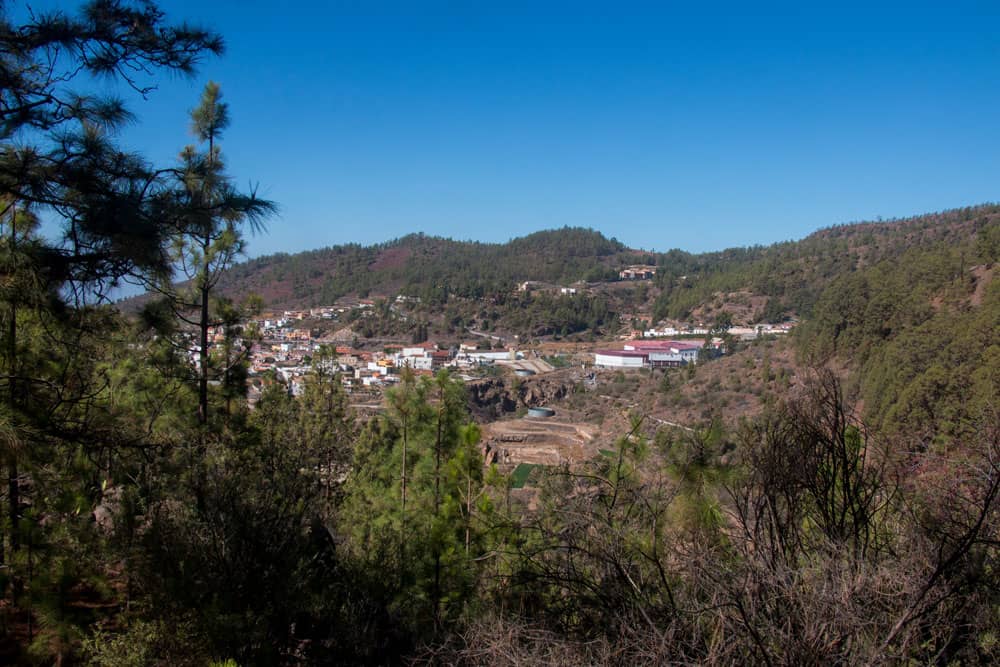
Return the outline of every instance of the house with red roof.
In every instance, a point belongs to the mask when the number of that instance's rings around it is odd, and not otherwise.
[[[622,350],[599,350],[595,352],[595,366],[615,368],[669,367],[697,363],[699,354],[705,343],[697,340],[681,341],[651,341],[637,340],[625,344]]]

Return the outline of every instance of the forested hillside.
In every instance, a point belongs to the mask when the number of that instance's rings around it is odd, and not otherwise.
[[[684,317],[697,305],[711,299],[716,294],[748,290],[755,294],[768,297],[767,316],[772,317],[788,312],[808,317],[822,292],[838,277],[880,262],[899,260],[911,249],[947,245],[969,249],[968,258],[973,259],[971,248],[980,231],[988,227],[993,229],[1000,218],[1000,207],[987,205],[893,221],[848,224],[821,230],[799,241],[695,255],[675,251],[656,257],[659,267],[656,282],[663,290],[656,301],[656,313],[661,316]]]
[[[517,283],[528,280],[567,283],[578,280],[602,280],[617,277],[618,265],[636,262],[637,257],[619,242],[588,229],[564,228],[559,230],[539,232],[501,244],[456,241],[415,234],[377,246],[343,245],[291,255],[281,254],[257,258],[233,268],[223,283],[228,290],[257,290],[270,306],[296,307],[329,304],[347,294],[362,296],[402,294],[440,301],[448,295],[477,298],[514,289]]]
[[[980,428],[979,420],[998,409],[995,398],[1000,395],[1000,281],[995,280],[995,266],[1000,257],[1000,224],[993,208],[930,218],[927,225],[911,228],[902,225],[896,233],[908,245],[878,253],[869,252],[852,270],[839,273],[819,295],[810,319],[799,329],[797,340],[803,355],[818,364],[837,356],[855,368],[856,391],[873,426],[883,432],[917,437],[923,446],[969,437]],[[863,238],[870,233],[860,227],[854,235],[836,234],[834,238]]]
[[[912,249],[946,244],[967,249],[967,259],[974,260],[973,244],[979,232],[1000,220],[1000,207],[987,205],[892,221],[848,224],[821,230],[802,240],[698,254],[675,250],[663,252],[635,252],[593,230],[570,228],[540,232],[502,244],[463,242],[415,234],[377,246],[344,245],[291,255],[267,255],[233,267],[223,279],[222,287],[232,294],[257,291],[268,306],[289,308],[333,303],[340,295],[412,295],[443,306],[450,296],[479,299],[512,292],[520,281],[536,281],[566,284],[581,280],[591,282],[617,280],[618,270],[632,264],[655,264],[658,270],[649,295],[653,318],[687,318],[695,308],[718,296],[745,290],[767,299],[763,318],[776,321],[787,315],[809,316],[820,294],[839,276],[882,262],[900,259]]]

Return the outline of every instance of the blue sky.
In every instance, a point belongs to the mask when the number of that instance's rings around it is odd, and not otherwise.
[[[222,145],[238,184],[259,183],[259,192],[278,203],[282,212],[250,246],[251,255],[307,249],[345,242],[380,242],[416,231],[462,239],[502,241],[541,229],[567,225],[591,226],[636,248],[700,251],[798,238],[829,224],[921,213],[1000,199],[1000,45],[997,3],[869,4],[766,3],[296,2],[162,0],[167,14],[218,30],[227,40],[227,55],[206,62],[194,80],[164,79],[148,101],[126,97],[140,120],[123,132],[122,140],[160,163],[170,162],[188,138],[186,116],[207,79],[220,81],[233,121]]]

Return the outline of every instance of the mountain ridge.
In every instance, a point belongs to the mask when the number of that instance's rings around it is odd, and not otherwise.
[[[478,299],[515,289],[518,282],[533,281],[560,284],[615,281],[620,268],[632,264],[653,264],[659,268],[655,281],[658,317],[683,317],[714,293],[744,290],[778,301],[770,310],[807,314],[822,288],[838,274],[902,255],[909,248],[939,243],[967,243],[981,228],[1000,219],[1000,206],[985,204],[885,221],[864,221],[821,228],[798,240],[696,253],[681,250],[651,251],[632,249],[594,229],[577,227],[544,230],[501,243],[457,240],[417,233],[371,246],[349,243],[295,253],[274,253],[237,264],[224,275],[220,288],[234,298],[250,292],[259,294],[268,308],[294,308],[325,305],[347,295],[358,297],[406,294],[444,303],[449,296]],[[687,284],[676,290],[683,277]]]

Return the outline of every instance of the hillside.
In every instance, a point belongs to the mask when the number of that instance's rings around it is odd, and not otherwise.
[[[460,241],[414,234],[376,246],[341,245],[295,254],[279,254],[260,257],[234,267],[223,280],[223,288],[231,292],[247,290],[258,292],[269,306],[292,308],[331,303],[345,295],[365,296],[401,293],[433,300],[451,295],[474,298],[512,289],[520,281],[569,282],[580,280],[602,280],[617,276],[618,265],[637,262],[636,254],[617,241],[592,230],[577,228],[564,228],[558,230],[542,231],[501,244]]]
[[[648,313],[653,319],[696,317],[708,322],[721,311],[733,312],[738,320],[779,320],[789,315],[808,316],[825,288],[841,275],[900,258],[913,249],[946,246],[966,249],[971,260],[978,232],[1000,222],[1000,206],[984,205],[896,220],[848,224],[822,229],[800,240],[699,254],[675,250],[651,253],[634,251],[592,229],[568,228],[539,232],[501,244],[458,241],[416,234],[375,246],[341,245],[295,254],[277,254],[257,258],[233,267],[223,278],[222,288],[232,296],[255,291],[270,308],[293,308],[330,304],[342,296],[417,296],[430,305],[443,306],[452,298],[478,300],[510,294],[518,283],[530,281],[567,285],[577,281],[599,283],[616,280],[619,269],[632,264],[656,264],[657,276],[640,293],[614,306]]]
[[[700,255],[687,255],[675,252],[657,256],[660,267],[656,283],[662,289],[655,304],[655,317],[687,317],[693,309],[715,301],[724,302],[726,295],[742,291],[766,299],[761,315],[764,319],[773,319],[787,313],[808,316],[823,290],[837,277],[885,261],[897,260],[913,248],[929,248],[943,245],[968,248],[971,259],[972,245],[981,230],[995,227],[1000,218],[1000,206],[984,205],[883,222],[865,222],[836,226],[820,230],[799,241],[734,249]]]

